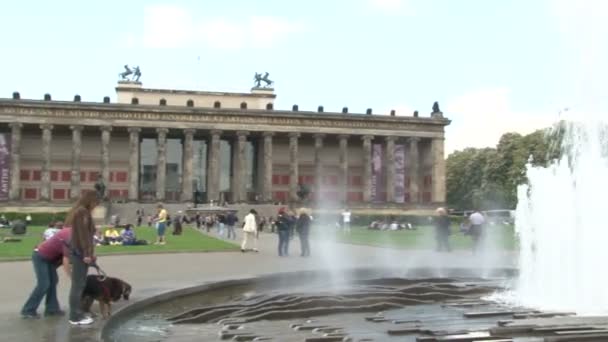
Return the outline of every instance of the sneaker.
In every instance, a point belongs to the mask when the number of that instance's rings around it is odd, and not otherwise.
[[[160,242],[159,245],[164,245],[167,243],[165,242]]]
[[[36,313],[22,313],[21,315],[22,319],[39,319],[40,317],[40,315]]]
[[[89,325],[93,323],[94,321],[91,317],[87,316],[85,316],[85,317],[77,321],[69,320],[69,323],[73,325]]]
[[[45,315],[47,317],[58,317],[65,316],[65,311],[61,310],[57,310],[59,311],[46,312]]]

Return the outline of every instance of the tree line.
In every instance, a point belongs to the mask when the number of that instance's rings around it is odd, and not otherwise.
[[[527,135],[512,133],[503,134],[495,148],[468,148],[454,152],[448,156],[446,163],[447,203],[450,208],[461,210],[479,209],[483,210],[494,209],[514,209],[517,203],[517,186],[526,182],[526,165],[529,161],[533,166],[546,166],[561,155],[561,142],[565,125],[561,123],[552,127],[536,131]]]

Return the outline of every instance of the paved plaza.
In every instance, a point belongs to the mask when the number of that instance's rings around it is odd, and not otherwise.
[[[459,267],[486,269],[493,267],[510,267],[515,265],[515,254],[511,252],[496,252],[489,256],[474,255],[469,251],[458,251],[447,254],[441,254],[430,251],[418,251],[396,250],[374,247],[327,243],[311,241],[312,258],[299,258],[299,241],[295,238],[290,245],[290,258],[279,258],[276,251],[277,235],[265,233],[260,236],[259,253],[223,252],[190,254],[192,253],[115,256],[104,256],[98,262],[108,274],[128,281],[134,287],[131,302],[167,291],[214,281],[238,278],[244,278],[273,273],[329,268],[376,267],[396,267],[405,273],[408,268],[419,267],[436,267],[440,276],[442,268]],[[34,277],[30,261],[0,263],[0,270],[3,280],[0,284],[0,341],[95,341],[102,323],[98,322],[89,327],[70,327],[65,317],[39,320],[22,320],[18,312],[33,286]],[[60,269],[59,298],[63,308],[67,310],[67,296],[69,289],[69,282]],[[115,310],[129,302],[121,302],[114,306]],[[99,310],[95,303],[94,310]]]

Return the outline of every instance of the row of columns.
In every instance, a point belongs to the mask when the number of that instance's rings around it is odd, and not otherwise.
[[[235,202],[246,201],[245,166],[245,150],[248,132],[238,130],[233,151],[233,170],[232,187]],[[210,133],[207,185],[208,199],[217,201],[219,197],[220,169],[220,142],[222,131],[213,129]],[[129,143],[128,200],[137,201],[139,197],[140,128],[128,127]],[[431,149],[433,156],[433,173],[432,202],[445,202],[445,177],[444,142],[443,138],[432,139]],[[42,133],[42,156],[40,200],[50,200],[51,188],[51,146],[53,125],[45,124],[40,126]],[[193,190],[192,185],[194,141],[195,129],[184,129],[182,201],[192,201]],[[11,165],[11,185],[9,195],[11,200],[20,200],[20,152],[22,123],[11,123],[12,136]],[[263,201],[272,201],[272,188],[273,132],[264,132],[262,136],[263,151],[261,197]],[[81,193],[80,176],[80,166],[83,126],[72,124],[71,188],[69,197],[77,198]],[[168,128],[157,128],[157,164],[156,199],[162,201],[165,197],[167,146]],[[290,175],[289,196],[291,200],[297,199],[299,162],[298,143],[301,133],[293,132],[289,134],[289,171]],[[409,140],[410,193],[412,202],[419,202],[419,138],[412,136]],[[363,202],[371,202],[372,157],[372,141],[375,137],[365,134],[362,138],[363,158]],[[346,203],[348,194],[348,135],[339,135],[339,186],[340,200]],[[395,137],[385,137],[386,191],[388,202],[394,202],[395,165],[394,158]],[[101,126],[101,174],[105,182],[110,179],[110,152],[111,126]],[[321,194],[323,174],[323,164],[321,158],[325,134],[314,134],[315,194]]]

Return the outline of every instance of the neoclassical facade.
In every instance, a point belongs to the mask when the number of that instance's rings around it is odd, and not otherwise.
[[[295,104],[291,110],[274,109],[275,94],[272,89],[255,88],[249,93],[226,93],[142,88],[141,83],[123,82],[117,85],[117,104],[106,98],[101,102],[83,102],[78,95],[71,101],[53,101],[48,93],[42,100],[27,100],[14,93],[12,98],[0,99],[0,199],[16,203],[29,202],[68,202],[79,196],[83,189],[92,189],[99,176],[103,179],[111,199],[118,201],[149,202],[225,202],[232,203],[255,202],[288,202],[296,199],[300,185],[306,184],[317,201],[351,206],[384,205],[417,206],[444,203],[445,197],[444,127],[450,123],[439,111],[423,116],[376,115],[370,109],[364,114],[349,113],[347,107],[338,113],[325,112],[322,106],[315,111],[301,111]]]

